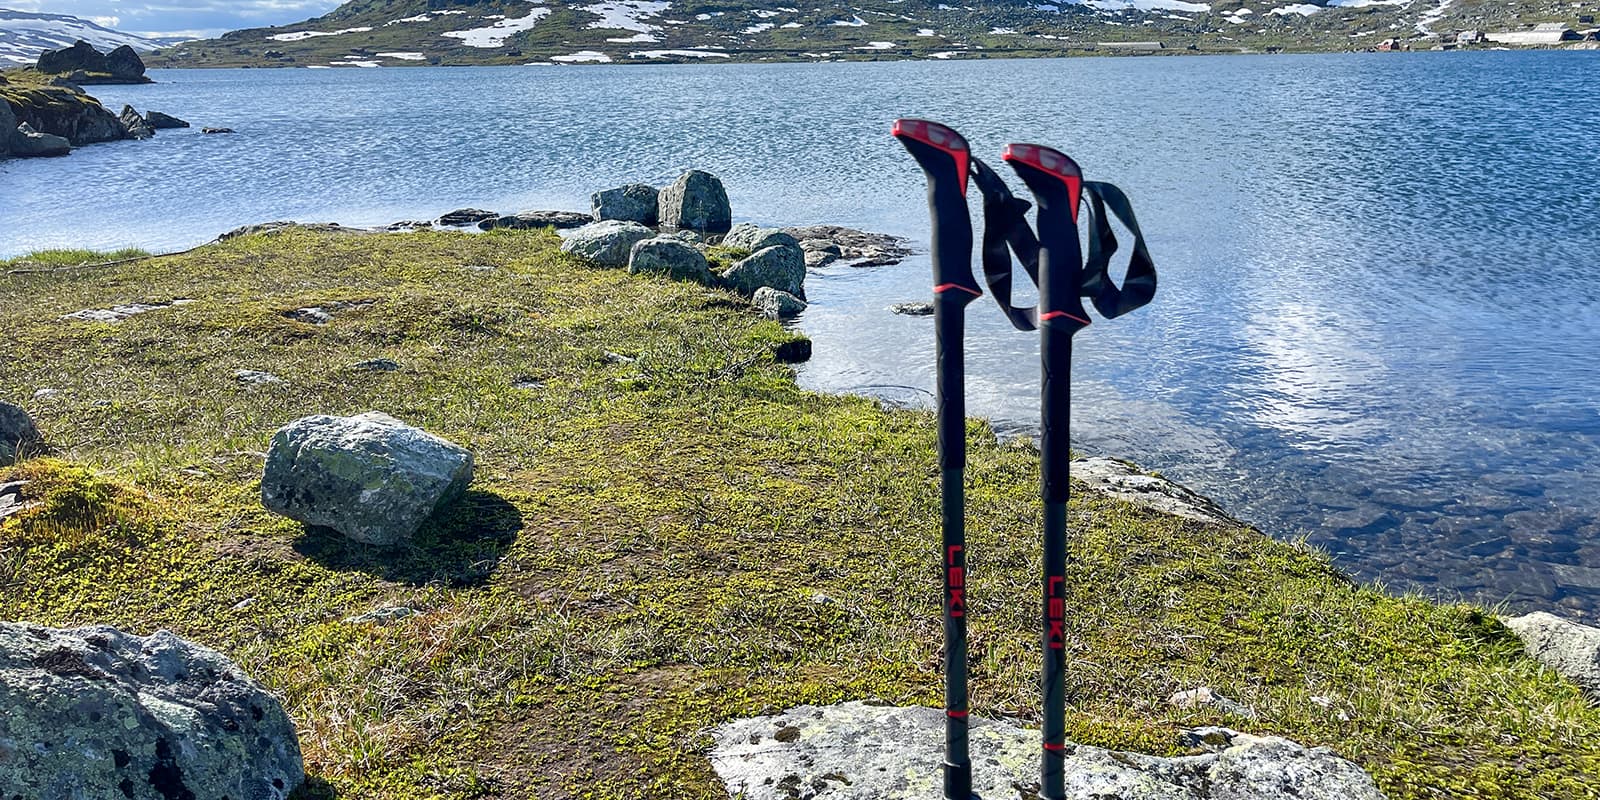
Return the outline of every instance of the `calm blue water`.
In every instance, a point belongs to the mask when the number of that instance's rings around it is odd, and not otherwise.
[[[628,181],[664,182],[691,166],[722,175],[739,218],[769,224],[838,223],[925,239],[922,176],[886,131],[896,115],[946,120],[993,157],[1005,141],[1046,141],[1074,154],[1092,177],[1115,181],[1132,194],[1162,273],[1162,292],[1151,307],[1078,336],[1073,442],[1083,450],[1129,457],[1207,492],[1277,536],[1310,538],[1355,573],[1398,587],[1592,616],[1600,604],[1600,109],[1590,97],[1600,68],[1598,53],[1441,53],[1429,54],[896,63],[823,65],[156,72],[157,86],[97,88],[101,98],[239,130],[231,137],[168,130],[151,142],[96,145],[59,160],[0,163],[0,256],[51,246],[185,248],[236,225],[278,218],[378,225],[470,205],[495,209],[586,208],[589,191]],[[812,308],[800,322],[819,346],[802,379],[809,386],[920,403],[932,381],[929,321],[891,315],[886,306],[927,296],[926,256],[886,269],[832,268],[811,277]],[[986,302],[972,307],[970,408],[1011,432],[1036,426],[1036,343],[1010,329]]]

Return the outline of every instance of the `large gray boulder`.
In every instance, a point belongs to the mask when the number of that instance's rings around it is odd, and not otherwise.
[[[776,228],[764,228],[747,223],[740,223],[732,228],[719,244],[724,246],[753,252],[773,246],[785,246],[800,247],[800,242],[788,233]]]
[[[660,225],[666,229],[686,229],[706,233],[722,233],[728,231],[732,224],[731,209],[726,192],[720,180],[709,173],[698,170],[691,170],[681,176],[671,185],[661,190],[658,200]]]
[[[319,415],[302,418],[277,431],[271,441],[261,487],[262,503],[270,510],[309,525],[328,527],[355,541],[378,546],[392,546],[410,539],[431,515],[462,495],[472,478],[474,462],[470,451],[377,411],[349,417]]]
[[[1576,623],[1546,612],[1535,612],[1523,616],[1504,619],[1503,623],[1521,639],[1529,655],[1549,669],[1567,678],[1593,695],[1600,697],[1600,629]]]
[[[561,244],[561,250],[600,266],[616,268],[624,267],[628,264],[632,248],[636,243],[656,236],[650,228],[635,222],[609,220],[589,224],[572,232]]]
[[[945,716],[933,708],[875,706],[854,702],[828,707],[803,706],[775,715],[737,720],[714,728],[711,763],[731,795],[751,800],[789,800],[798,796],[824,800],[923,800],[940,796]],[[1071,744],[1066,749],[1066,798],[1081,800],[1381,800],[1385,797],[1361,768],[1324,748],[1309,749],[1288,740],[1213,729],[1217,752],[1171,759]],[[974,717],[970,728],[976,794],[990,798],[1016,798],[1038,784],[1039,731]]]
[[[43,441],[34,422],[23,408],[0,400],[0,465],[7,465],[13,462],[18,452]]]
[[[592,216],[595,221],[615,220],[630,221],[653,226],[658,223],[658,191],[655,187],[644,184],[631,184],[625,186],[594,193],[591,197]]]
[[[106,54],[105,61],[109,72],[117,78],[132,80],[144,78],[146,70],[146,66],[136,51],[128,45],[120,45]]]
[[[664,274],[677,279],[694,281],[710,284],[713,279],[707,260],[702,253],[693,246],[675,237],[666,236],[647,239],[635,243],[631,248],[628,266],[630,272],[639,273]]]
[[[1183,486],[1159,476],[1145,474],[1131,464],[1110,458],[1094,457],[1071,461],[1071,478],[1088,484],[1090,489],[1133,504],[1153,509],[1162,513],[1208,523],[1226,525],[1244,525],[1232,517],[1215,502]]]
[[[294,726],[277,700],[225,656],[162,630],[145,638],[104,626],[66,630],[0,622],[0,785],[5,797],[33,800],[179,800],[283,800],[305,781],[302,758]]]
[[[27,123],[23,123],[17,127],[11,142],[11,154],[20,157],[47,157],[68,155],[71,150],[71,142],[65,137],[37,131]]]
[[[780,290],[804,299],[805,295],[803,286],[806,273],[803,253],[797,245],[776,245],[756,251],[748,257],[735,263],[720,276],[727,287],[746,296],[752,296],[756,290],[764,286]]]

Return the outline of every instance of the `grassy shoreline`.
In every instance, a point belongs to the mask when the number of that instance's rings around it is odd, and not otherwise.
[[[695,285],[588,268],[557,251],[555,235],[538,232],[347,234],[294,230],[109,266],[0,276],[0,321],[10,357],[0,361],[0,397],[32,410],[54,450],[0,472],[0,482],[21,476],[42,508],[0,523],[0,618],[60,626],[107,623],[142,634],[161,627],[223,651],[280,695],[299,727],[315,797],[718,798],[700,730],[720,721],[800,704],[867,698],[936,705],[940,697],[936,471],[930,415],[801,391],[771,351],[792,335],[751,313],[736,297]],[[1392,798],[1588,798],[1600,791],[1600,708],[1522,655],[1520,643],[1481,608],[1394,597],[1350,582],[1320,554],[1241,528],[1179,520],[1081,491],[1074,499],[1069,737],[1087,744],[1174,754],[1178,728],[1213,723],[1329,747],[1369,769]],[[350,545],[265,513],[256,497],[265,440],[276,427],[306,414],[381,410],[474,449],[480,468],[472,492],[409,547],[389,553]],[[974,709],[987,714],[1035,718],[1036,452],[969,423]],[[1207,684],[1256,711],[1255,719],[1165,704],[1170,693]],[[193,300],[110,323],[59,320],[80,309]],[[346,621],[386,604],[422,612],[384,626]],[[309,304],[340,309],[320,327],[284,315]],[[231,377],[239,368],[273,372],[284,384],[246,385]],[[399,372],[369,374],[348,367],[379,356],[402,364]]]

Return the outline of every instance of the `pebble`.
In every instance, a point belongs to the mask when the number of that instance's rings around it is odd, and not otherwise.
[[[283,379],[271,373],[257,370],[239,369],[233,373],[233,378],[243,384],[252,385],[267,385],[284,383]]]
[[[385,358],[380,358],[362,361],[352,365],[351,369],[360,371],[383,372],[393,372],[401,369],[401,365],[393,360]]]
[[[906,302],[890,306],[889,310],[896,314],[911,316],[931,316],[934,312],[934,307],[932,303],[928,302]]]

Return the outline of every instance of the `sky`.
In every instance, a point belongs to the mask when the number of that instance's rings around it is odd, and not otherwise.
[[[64,14],[84,18],[105,26],[140,35],[212,37],[231,30],[294,23],[326,13],[341,4],[340,0],[176,0],[0,0],[0,8],[43,13]]]

